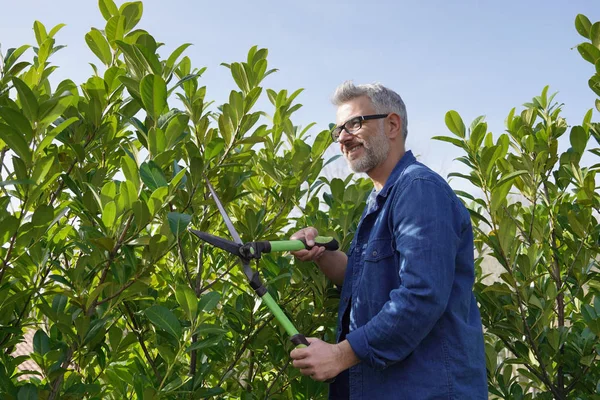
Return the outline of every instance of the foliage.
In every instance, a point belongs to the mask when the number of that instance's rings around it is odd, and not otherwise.
[[[194,239],[185,229],[189,227],[228,237],[220,216],[205,189],[205,177],[213,183],[244,241],[286,238],[298,227],[313,224],[347,247],[370,185],[365,179],[354,182],[318,178],[324,165],[323,154],[330,143],[328,129],[310,137],[309,130],[292,125],[291,115],[302,106],[294,102],[301,91],[265,89],[262,85],[269,73],[266,49],[251,48],[245,61],[227,64],[237,88],[231,91],[227,103],[214,107],[201,80],[205,68],[196,68],[184,53],[189,44],[182,44],[164,59],[158,53],[163,44],[137,26],[143,14],[142,2],[127,2],[118,7],[110,0],[99,0],[99,7],[107,25],[102,29],[93,28],[85,36],[86,43],[100,61],[92,76],[80,86],[68,79],[53,87],[50,78],[56,67],[48,61],[59,48],[55,38],[63,24],[49,30],[37,20],[34,25],[36,45],[10,49],[0,56],[0,243],[0,344],[0,397],[7,399],[100,398],[104,399],[255,398],[316,398],[324,395],[325,385],[302,377],[291,367],[288,354],[292,347],[286,335],[252,293],[234,259]],[[263,257],[258,266],[273,296],[289,313],[301,332],[332,340],[337,293],[310,264],[294,263],[289,255],[274,254]],[[28,330],[35,330],[33,355],[18,357],[13,352]],[[271,114],[254,109],[258,100],[266,95],[273,107]],[[318,196],[325,185],[334,195],[325,197],[329,212],[325,212]],[[31,358],[41,371],[20,371],[19,365]],[[33,60],[22,60],[28,49],[33,49]]]
[[[485,327],[487,368],[490,393],[500,399],[568,399],[600,399],[600,272],[599,268],[600,226],[598,219],[600,200],[596,185],[596,177],[600,164],[587,165],[581,160],[586,150],[596,156],[600,155],[600,149],[589,149],[591,136],[600,145],[600,125],[592,122],[592,110],[588,111],[581,125],[569,127],[560,114],[562,106],[556,103],[546,88],[519,112],[512,108],[506,120],[506,132],[494,139],[482,117],[475,119],[468,130],[457,112],[449,111],[446,115],[446,123],[453,136],[442,136],[435,138],[458,146],[465,154],[457,159],[467,167],[468,173],[452,173],[448,176],[469,180],[480,195],[459,192],[470,210],[474,226],[479,269],[485,257],[493,259],[503,270],[498,277],[479,276],[475,289]],[[577,30],[592,42],[579,45],[578,49],[584,58],[596,65],[596,75],[590,79],[590,86],[599,96],[600,68],[600,22],[592,24],[581,14],[576,21]],[[559,138],[567,132],[570,146],[565,152],[559,151]]]

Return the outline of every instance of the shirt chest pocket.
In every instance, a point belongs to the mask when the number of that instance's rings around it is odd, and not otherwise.
[[[364,261],[367,263],[371,263],[386,262],[382,261],[393,256],[394,252],[390,237],[385,239],[381,239],[371,240],[366,247],[364,257]]]

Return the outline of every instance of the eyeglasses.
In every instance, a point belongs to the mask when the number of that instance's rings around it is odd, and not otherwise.
[[[343,130],[345,130],[350,134],[354,134],[362,128],[363,121],[370,120],[386,118],[390,114],[373,114],[375,115],[358,116],[351,119],[347,121],[343,124],[334,128],[331,132],[331,136],[334,142],[337,142]]]

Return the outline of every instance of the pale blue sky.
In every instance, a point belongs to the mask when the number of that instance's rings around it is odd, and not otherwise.
[[[574,18],[579,13],[585,14],[593,21],[600,20],[600,3],[596,0],[566,1],[551,0],[509,1],[334,1],[222,1],[151,0],[144,2],[144,16],[138,27],[148,30],[158,41],[165,43],[163,58],[180,43],[194,43],[186,52],[195,67],[209,67],[202,82],[208,87],[208,97],[223,102],[234,85],[227,69],[219,63],[244,60],[249,48],[254,45],[268,48],[270,67],[280,71],[265,80],[265,86],[277,89],[306,89],[298,101],[304,105],[293,121],[302,126],[314,121],[319,124],[311,131],[315,134],[334,120],[334,108],[328,101],[337,84],[348,79],[361,83],[378,81],[400,93],[407,105],[409,124],[408,147],[420,156],[422,160],[444,176],[459,165],[451,160],[460,155],[451,145],[431,140],[431,136],[448,134],[443,121],[447,110],[456,109],[468,123],[478,115],[484,115],[496,137],[504,128],[504,119],[513,106],[519,106],[541,92],[545,85],[558,92],[557,101],[565,103],[564,114],[570,124],[580,124],[585,112],[592,107],[595,97],[586,84],[594,67],[582,59],[574,47],[583,40],[574,29]],[[53,76],[56,81],[69,77],[79,84],[92,74],[88,62],[100,63],[86,46],[84,36],[91,27],[104,28],[104,22],[94,0],[0,0],[0,41],[2,49],[35,42],[32,26],[35,19],[40,20],[49,28],[61,22],[68,24],[57,36],[57,43],[69,46],[53,56],[52,62],[60,67]],[[342,175],[346,170],[341,159],[334,170]],[[337,154],[337,149],[332,146],[328,155]]]

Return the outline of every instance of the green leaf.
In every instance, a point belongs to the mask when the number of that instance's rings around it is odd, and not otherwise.
[[[51,144],[55,137],[71,125],[80,119],[76,117],[72,117],[63,121],[57,126],[50,131],[44,138],[36,150],[36,154],[41,154],[44,149]]]
[[[595,64],[600,58],[600,49],[596,48],[596,47],[589,43],[582,43],[577,46],[578,51],[585,60],[593,64]]]
[[[157,305],[153,305],[144,311],[145,314],[154,326],[168,333],[176,339],[179,340],[181,337],[181,326],[178,319],[176,317],[169,309],[163,306]]]
[[[26,164],[26,165],[30,165],[32,161],[32,153],[29,147],[28,143],[23,136],[17,131],[13,129],[7,125],[0,123],[0,139],[5,142],[7,146],[16,153]]]
[[[152,158],[156,158],[156,156],[162,153],[166,150],[167,141],[163,130],[159,128],[151,127],[148,133],[148,145],[150,154]]]
[[[120,210],[120,212],[131,209],[133,205],[137,198],[137,189],[131,181],[126,181],[121,183],[120,187],[119,202],[123,204],[123,209]]]
[[[120,14],[124,16],[126,20],[126,30],[129,31],[135,27],[141,19],[143,12],[143,5],[141,1],[134,2],[127,2],[122,4],[119,10]]]
[[[136,190],[136,194],[139,190],[140,184],[140,175],[137,164],[136,164],[135,160],[128,155],[126,155],[121,158],[121,168],[125,177],[127,181],[131,182],[134,186]]]
[[[168,186],[168,183],[160,167],[153,161],[145,162],[140,166],[140,175],[142,180],[147,187],[153,191],[160,187]]]
[[[36,184],[36,181],[35,181],[31,179],[21,179],[17,180],[12,180],[0,181],[0,187],[10,186],[31,185]]]
[[[225,393],[225,389],[224,389],[220,387],[215,387],[213,388],[201,388],[197,389],[194,393],[194,397],[197,398],[210,398]]]
[[[115,41],[119,40],[123,40],[125,32],[125,17],[118,15],[119,16],[114,16],[109,19],[106,25],[106,29],[105,30],[107,39],[113,48],[117,47]]]
[[[177,60],[184,50],[192,44],[190,43],[186,43],[182,45],[181,45],[176,49],[175,49],[169,57],[166,62],[166,66],[169,70],[173,69]]]
[[[38,227],[46,225],[53,220],[54,216],[54,210],[52,206],[43,204],[37,207],[37,208],[32,217],[31,221],[34,227]]]
[[[36,20],[33,27],[37,43],[40,45],[45,41],[48,35],[45,26],[40,22]]]
[[[220,299],[220,294],[217,292],[208,292],[201,297],[198,303],[198,309],[202,311],[209,312],[217,305]]]
[[[90,32],[85,35],[85,40],[89,47],[92,51],[105,65],[109,66],[112,62],[112,52],[109,44],[107,40],[101,32],[97,28],[92,28]]]
[[[33,340],[33,350],[34,352],[43,356],[51,350],[48,336],[42,329],[38,329],[34,335]]]
[[[149,74],[143,78],[140,84],[140,93],[144,107],[154,121],[157,121],[159,117],[167,105],[167,89],[165,81],[158,75]]]
[[[591,24],[590,20],[584,15],[582,14],[578,14],[575,19],[575,26],[578,33],[585,38],[588,39],[590,38]]]
[[[189,116],[185,114],[178,114],[170,120],[165,132],[166,144],[166,148],[169,149],[182,138],[185,131],[187,127],[189,120]]]
[[[195,321],[197,313],[198,301],[195,292],[187,286],[181,285],[177,287],[175,294],[177,300],[179,304],[187,315],[190,321]]]
[[[17,400],[38,400],[38,391],[37,387],[33,384],[29,383],[27,383],[20,388],[18,393]]]
[[[19,225],[19,221],[14,215],[10,215],[4,218],[3,218],[0,224],[0,243],[7,243],[10,237],[14,235]]]
[[[113,0],[99,0],[99,8],[105,20],[108,21],[111,17],[119,15],[119,11],[116,5]]]
[[[37,121],[39,107],[38,102],[33,92],[27,84],[23,81],[16,77],[13,77],[12,80],[15,87],[17,91],[20,104],[25,114],[30,122]]]
[[[448,142],[460,148],[465,148],[465,144],[463,140],[445,136],[435,136],[431,139],[436,140]]]
[[[116,205],[114,201],[109,201],[105,206],[102,212],[102,221],[105,226],[110,229],[114,224],[116,216]]]
[[[447,112],[445,118],[445,122],[449,130],[456,135],[461,138],[465,138],[466,129],[461,117],[456,111],[452,110]]]
[[[515,171],[508,174],[502,176],[502,177],[496,184],[497,186],[501,186],[506,183],[510,181],[511,181],[518,176],[529,173],[525,170],[521,170],[519,171]]]
[[[67,25],[63,23],[60,23],[53,27],[48,34],[49,37],[52,38],[64,27]]]
[[[170,212],[167,216],[171,232],[173,233],[175,237],[179,237],[185,230],[191,221],[191,215],[174,212]]]
[[[592,26],[590,30],[590,39],[592,43],[596,48],[600,47],[600,22],[595,22]]]
[[[184,180],[186,173],[186,168],[184,168],[178,171],[174,178],[169,182],[169,186],[170,192],[171,192],[178,189],[179,184],[183,179],[183,184],[185,184],[185,180]],[[176,162],[175,165],[177,165]]]
[[[575,126],[571,129],[570,136],[570,141],[571,145],[575,151],[581,155],[584,153],[589,137],[586,133],[583,127],[579,126]]]
[[[585,238],[586,234],[585,229],[581,224],[579,221],[575,212],[570,210],[567,214],[567,220],[568,218],[570,228],[575,235],[576,235],[580,238]]]
[[[33,131],[31,125],[29,121],[22,113],[17,110],[7,107],[0,107],[0,117],[10,126],[17,131],[24,135],[27,141],[30,141],[33,137]]]
[[[203,349],[208,347],[212,347],[216,345],[221,341],[221,337],[219,336],[212,336],[194,343],[189,347],[187,351],[190,352],[194,350],[198,350]]]

